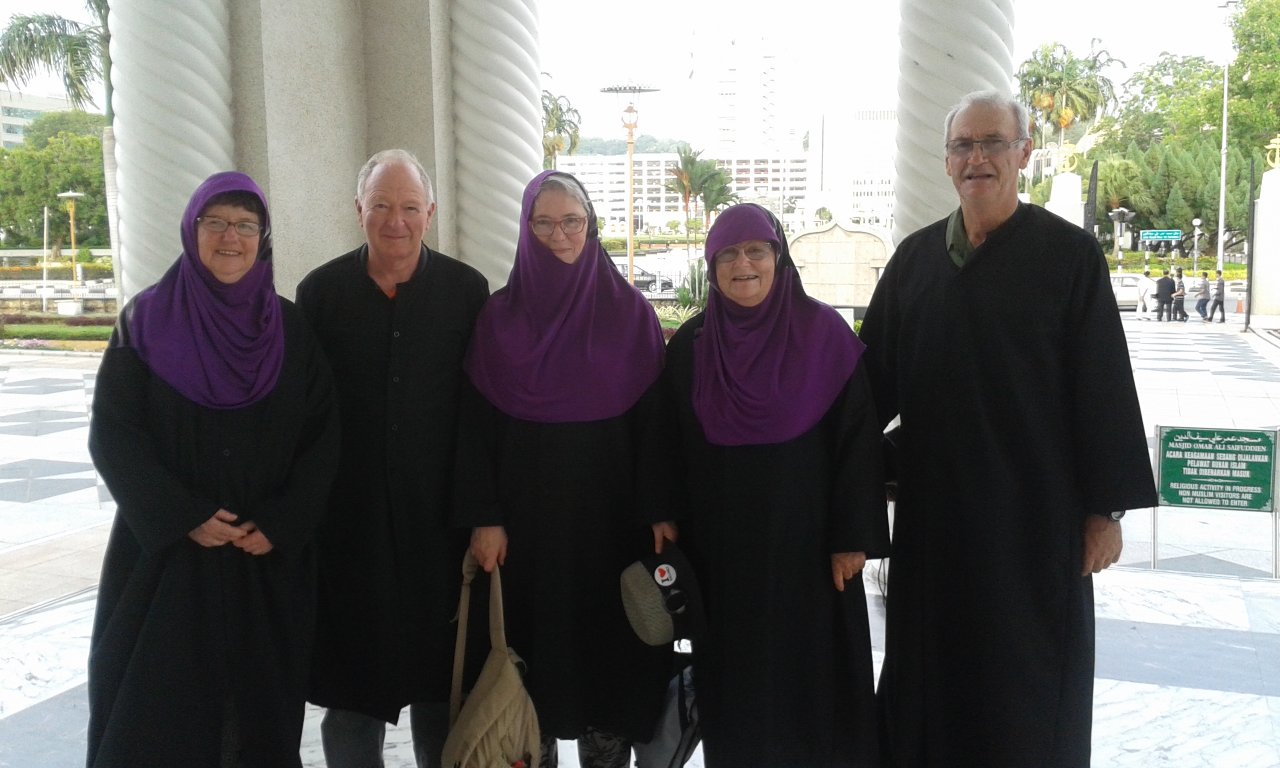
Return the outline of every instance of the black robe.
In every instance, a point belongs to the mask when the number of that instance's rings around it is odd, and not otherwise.
[[[155,376],[129,345],[129,306],[123,313],[96,379],[88,446],[96,467],[119,506],[104,558],[89,658],[88,766],[219,766],[225,706],[231,702],[243,745],[242,766],[298,766],[314,616],[315,562],[312,538],[337,461],[338,421],[330,372],[306,324],[292,304],[282,299],[285,340],[284,364],[272,393],[250,406],[226,411],[195,404]],[[267,555],[252,556],[229,544],[207,549],[187,536],[221,507],[257,524],[275,547]]]
[[[1093,580],[1081,575],[1085,515],[1154,505],[1154,483],[1125,339],[1103,256],[1092,235],[1038,207],[1023,205],[958,268],[946,252],[944,219],[904,239],[886,268],[861,327],[880,418],[902,417],[898,449],[898,487],[887,606],[886,655],[878,690],[887,734],[888,766],[1079,767],[1089,765],[1094,653]]]
[[[888,541],[880,430],[861,363],[822,419],[801,437],[779,444],[726,447],[708,444],[692,407],[693,343],[704,322],[701,314],[685,324],[671,340],[662,385],[665,442],[647,441],[675,460],[667,483],[675,492],[665,505],[644,501],[650,520],[676,518],[681,524],[681,543],[697,570],[707,612],[708,636],[694,645],[694,671],[707,766],[753,765],[804,768],[877,765],[878,749],[869,625],[861,575],[835,591],[830,554],[861,551],[873,558],[887,555]]]
[[[526,686],[537,710],[542,734],[576,739],[589,726],[634,740],[648,739],[671,673],[670,647],[647,647],[629,626],[621,603],[620,574],[630,563],[653,550],[652,530],[636,511],[635,484],[666,481],[661,476],[643,475],[637,465],[637,447],[643,425],[652,417],[652,394],[618,417],[590,422],[540,423],[513,418],[495,408],[472,387],[468,385],[460,431],[456,523],[462,527],[504,526],[508,536],[508,552],[502,575],[508,644],[527,662]],[[471,614],[487,615],[487,600]]]
[[[475,269],[424,247],[419,270],[389,299],[367,273],[367,248],[363,246],[313,270],[298,287],[298,300],[331,363],[342,409],[342,457],[320,533],[320,605],[313,683],[309,700],[319,705],[357,711],[395,723],[406,704],[448,700],[456,612],[467,533],[449,527],[449,514],[462,360],[478,313],[488,293],[486,280]]]

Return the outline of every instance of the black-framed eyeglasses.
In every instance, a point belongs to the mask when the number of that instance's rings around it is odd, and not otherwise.
[[[1024,137],[1011,140],[1007,140],[1000,138],[989,138],[978,140],[959,139],[947,142],[945,146],[947,155],[953,158],[968,158],[975,148],[980,148],[984,157],[993,158],[1002,155],[1013,147],[1031,139]]]
[[[734,262],[742,252],[752,261],[758,261],[775,256],[773,247],[768,244],[756,244],[744,249],[739,246],[733,246],[723,249],[716,253],[714,259],[717,264],[725,264]]]
[[[586,225],[586,219],[582,217],[570,216],[557,221],[547,218],[534,219],[530,222],[531,230],[539,237],[550,237],[558,226],[566,236],[581,233]]]
[[[196,221],[199,226],[208,231],[215,234],[222,234],[230,227],[234,227],[238,235],[245,237],[257,237],[262,231],[263,227],[259,223],[247,220],[232,222],[216,217],[199,217]]]

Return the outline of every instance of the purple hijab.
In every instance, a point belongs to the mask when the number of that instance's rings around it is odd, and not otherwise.
[[[782,443],[800,436],[818,423],[844,388],[865,348],[844,319],[830,307],[807,296],[789,253],[789,246],[778,222],[768,211],[751,203],[726,208],[709,231],[705,247],[710,289],[703,327],[694,341],[693,409],[710,444],[729,446]],[[772,241],[778,253],[772,286],[764,300],[753,308],[742,307],[721,295],[715,277],[715,255],[719,250],[750,240]]]
[[[600,244],[594,207],[587,201],[587,236],[582,254],[573,265],[562,263],[533,233],[529,223],[535,202],[545,180],[553,174],[585,193],[577,179],[567,174],[547,170],[531,180],[523,195],[519,237],[514,263],[506,286],[492,295],[479,316],[464,367],[479,392],[500,411],[519,419],[550,423],[593,421],[616,417],[631,408],[660,374],[665,346],[655,313],[641,294],[622,277]]]
[[[222,172],[209,177],[192,195],[181,222],[182,255],[160,280],[135,298],[129,318],[131,345],[151,371],[188,399],[202,406],[219,409],[243,408],[260,400],[273,390],[283,363],[284,341],[281,306],[273,284],[269,222],[265,213],[256,263],[236,284],[222,284],[199,260],[196,220],[214,196],[231,192],[246,192],[256,196],[266,212],[266,197],[249,176],[234,172]]]

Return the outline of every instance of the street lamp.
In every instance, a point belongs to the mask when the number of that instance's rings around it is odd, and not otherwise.
[[[1202,232],[1200,228],[1203,222],[1199,217],[1192,219],[1193,229],[1193,273],[1198,273],[1198,242]]]
[[[635,129],[638,124],[638,112],[634,105],[635,98],[638,94],[653,92],[658,89],[649,87],[630,84],[601,88],[602,93],[629,94],[631,98],[621,117],[623,126],[626,130],[627,143],[626,176],[627,184],[625,213],[626,217],[627,247],[627,260],[628,264],[627,281],[634,285],[634,170],[633,164]]]
[[[84,193],[73,191],[58,193],[57,197],[65,200],[69,215],[72,275],[73,286],[76,282],[77,260],[75,215],[76,203],[77,199],[84,197]]]
[[[1220,171],[1220,187],[1218,217],[1218,242],[1217,271],[1222,272],[1224,263],[1225,237],[1226,193],[1228,146],[1228,99],[1229,95],[1228,80],[1230,56],[1224,64],[1223,85],[1221,152]],[[1219,7],[1224,9],[1239,5],[1239,0],[1225,0]]]

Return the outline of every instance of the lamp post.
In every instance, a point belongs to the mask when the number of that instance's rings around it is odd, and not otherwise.
[[[1222,272],[1224,263],[1225,237],[1226,193],[1228,147],[1228,114],[1229,92],[1228,80],[1229,68],[1229,56],[1228,61],[1224,63],[1223,82],[1222,123],[1220,174],[1220,187],[1218,217],[1218,237],[1217,270]],[[1238,5],[1238,0],[1226,0],[1218,7],[1226,9]]]
[[[72,281],[73,285],[78,282],[76,278],[77,272],[77,260],[75,214],[76,204],[77,199],[84,197],[84,193],[73,191],[58,193],[58,197],[65,200],[69,216],[71,253]]]
[[[628,282],[634,285],[634,170],[633,162],[634,148],[634,132],[638,122],[638,112],[630,102],[622,114],[622,123],[626,130],[627,160],[627,176],[626,221],[627,243]]]
[[[1198,273],[1198,242],[1202,232],[1200,228],[1203,222],[1199,217],[1192,219],[1193,231],[1193,273]]]
[[[48,280],[49,233],[49,210],[47,205],[43,207],[43,240],[42,263],[42,278],[40,290],[42,301],[42,312],[47,312]]]
[[[635,129],[638,124],[638,112],[634,105],[637,94],[653,92],[658,89],[632,84],[603,87],[601,93],[628,94],[630,99],[621,116],[623,126],[626,130],[627,151],[626,168],[626,203],[625,207],[627,240],[627,260],[628,264],[627,281],[634,286],[634,166],[633,161],[634,151]]]

